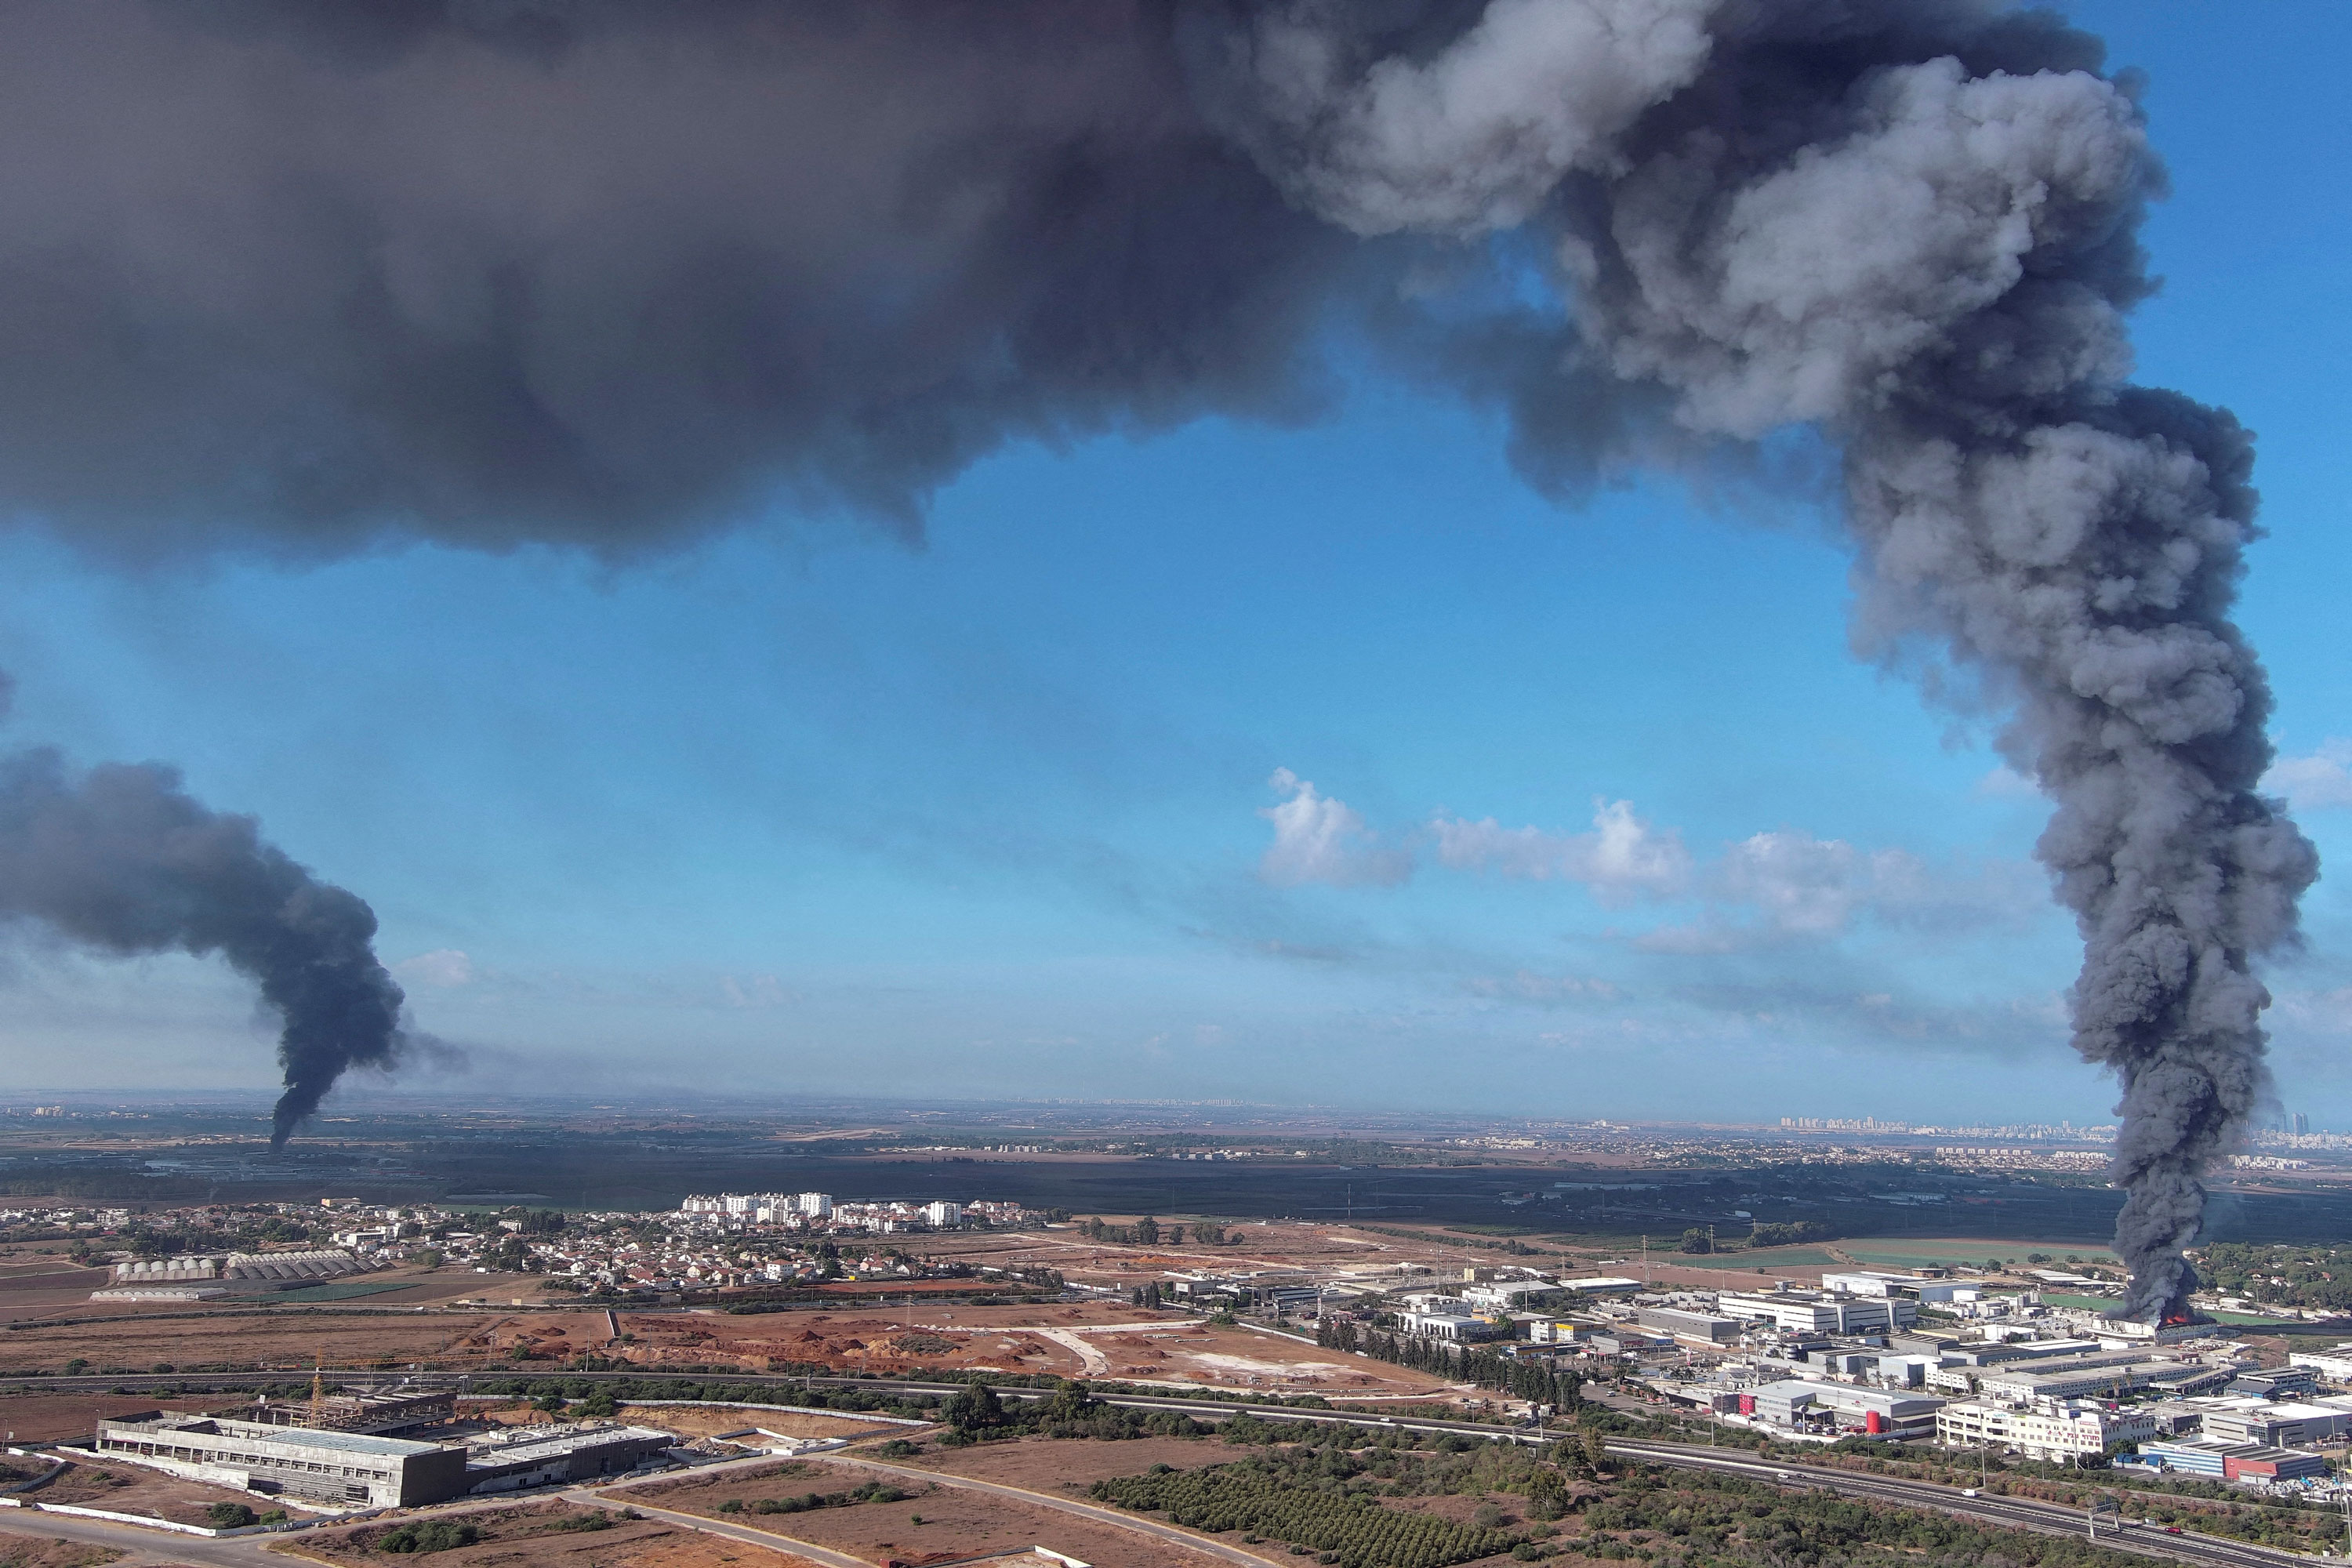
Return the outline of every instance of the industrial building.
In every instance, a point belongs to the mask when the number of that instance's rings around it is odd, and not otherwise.
[[[2308,1370],[2327,1382],[2338,1384],[2352,1384],[2352,1343],[2337,1345],[2329,1352],[2302,1352],[2290,1354],[2288,1363],[2291,1367]]]
[[[1706,1344],[1727,1344],[1738,1341],[1741,1325],[1733,1319],[1673,1308],[1641,1308],[1636,1314],[1637,1321],[1643,1326],[1678,1339]]]
[[[465,1495],[581,1480],[630,1469],[675,1445],[677,1437],[654,1428],[591,1424],[518,1429],[470,1440],[464,1446],[415,1441],[365,1433],[197,1415],[170,1415],[129,1421],[101,1421],[93,1445],[96,1451],[211,1484],[352,1508],[415,1507]]]
[[[136,1461],[199,1481],[262,1492],[279,1492],[325,1504],[354,1507],[411,1507],[451,1499],[467,1490],[467,1458],[463,1448],[364,1434],[296,1428],[212,1416],[183,1415],[132,1421],[100,1420],[93,1444],[97,1452]]]
[[[1475,1316],[1435,1310],[1410,1310],[1400,1316],[1406,1333],[1415,1336],[1454,1342],[1483,1340],[1494,1331],[1494,1325],[1487,1321]]]
[[[2252,1398],[2218,1402],[2204,1410],[2201,1431],[2205,1438],[2224,1443],[2289,1447],[2339,1440],[2352,1425],[2352,1413],[2330,1406],[2293,1403],[2276,1403]]]
[[[2058,1363],[2038,1363],[1985,1372],[1977,1378],[1978,1393],[1989,1401],[2024,1406],[2041,1399],[2067,1399],[2102,1394],[2121,1394],[2142,1388],[2156,1388],[2177,1396],[2224,1386],[2231,1381],[2231,1371],[2179,1362],[2127,1360],[2111,1356],[2092,1356]]]
[[[1717,1298],[1718,1311],[1738,1318],[1769,1321],[1783,1331],[1848,1334],[1884,1333],[1914,1326],[1917,1321],[1917,1302],[1895,1297],[1866,1298],[1801,1290],[1778,1290],[1768,1293],[1721,1292]]]
[[[491,1493],[559,1482],[579,1481],[634,1468],[646,1458],[661,1454],[678,1441],[672,1434],[646,1427],[582,1425],[553,1428],[524,1428],[489,1437],[471,1439],[463,1453],[465,1479],[468,1492]]]
[[[1800,1428],[1825,1416],[1841,1426],[1862,1426],[1866,1431],[1897,1436],[1932,1431],[1936,1414],[1946,1403],[1936,1397],[1844,1384],[1783,1379],[1738,1393],[1739,1411],[1769,1424]]]
[[[274,1403],[258,1399],[238,1417],[255,1423],[282,1426],[377,1434],[400,1431],[455,1419],[457,1394],[445,1391],[405,1394],[325,1395],[313,1400]]]
[[[2139,1447],[2139,1461],[2168,1472],[2224,1480],[2283,1480],[2326,1475],[2328,1464],[2320,1454],[2284,1448],[2206,1440],[2142,1442]]]
[[[1937,1440],[1949,1447],[2014,1449],[2029,1459],[2052,1462],[2076,1462],[2104,1455],[2111,1443],[2122,1440],[2139,1441],[2158,1436],[2160,1422],[2147,1412],[2052,1401],[2032,1408],[2021,1409],[1979,1402],[1948,1404],[1936,1414]]]

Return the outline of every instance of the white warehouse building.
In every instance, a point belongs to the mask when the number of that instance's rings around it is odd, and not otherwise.
[[[1864,1298],[1804,1291],[1777,1291],[1769,1293],[1722,1292],[1717,1297],[1717,1310],[1731,1317],[1769,1321],[1784,1331],[1859,1334],[1888,1331],[1915,1325],[1918,1318],[1916,1302],[1900,1298]]]

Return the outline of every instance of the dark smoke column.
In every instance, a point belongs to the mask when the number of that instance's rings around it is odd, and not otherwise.
[[[349,1067],[393,1065],[398,1047],[403,993],[371,950],[377,921],[363,900],[321,881],[261,838],[253,818],[213,812],[184,793],[174,772],[158,765],[102,765],[78,778],[68,773],[56,752],[34,749],[0,758],[0,919],[36,921],[84,946],[121,956],[174,952],[219,956],[257,983],[262,996],[285,1020],[278,1047],[286,1088],[274,1110],[273,1147],[281,1146]]]
[[[2296,900],[2317,874],[2314,849],[2256,786],[2270,762],[2267,681],[2229,615],[2254,527],[2250,440],[2227,414],[2131,384],[2124,313],[2149,290],[2135,230],[2162,180],[2133,99],[2098,73],[2098,44],[2048,16],[1965,0],[1828,6],[1686,0],[1496,0],[1444,49],[1384,55],[1339,6],[1297,0],[1232,36],[1222,60],[1224,114],[1295,199],[1362,235],[1421,229],[1459,237],[1548,225],[1569,320],[1541,378],[1499,375],[1532,468],[1572,479],[1664,455],[1717,461],[1790,425],[1814,424],[1842,445],[1850,521],[1858,543],[1856,642],[1890,660],[1937,644],[2013,715],[2002,750],[2058,803],[2039,850],[2086,944],[2073,1002],[2074,1046],[2121,1080],[2118,1246],[2134,1276],[2124,1315],[2184,1317],[2209,1163],[2240,1138],[2268,1086],[2255,957],[2294,940]]]

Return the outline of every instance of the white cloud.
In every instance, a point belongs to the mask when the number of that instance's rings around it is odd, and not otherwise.
[[[1672,897],[1685,889],[1690,879],[1691,859],[1675,830],[1660,830],[1637,816],[1630,801],[1596,802],[1591,833],[1557,836],[1533,827],[1504,828],[1492,817],[1476,822],[1439,816],[1430,826],[1441,863],[1456,869],[1491,869],[1502,875],[1542,880],[1554,878],[1583,883],[1606,903],[1623,903],[1636,897]]]
[[[2004,764],[1993,768],[1978,781],[1973,789],[1974,795],[1982,799],[2032,799],[2040,796],[2039,787],[2032,780]]]
[[[2279,759],[2263,777],[2261,787],[2284,796],[2299,811],[2352,807],[2352,740],[2330,737],[2310,755]]]
[[[1289,798],[1258,813],[1274,825],[1274,840],[1260,860],[1260,877],[1273,885],[1289,887],[1316,881],[1336,886],[1397,884],[1412,874],[1412,858],[1407,851],[1381,846],[1359,814],[1339,800],[1321,795],[1311,782],[1300,778],[1286,767],[1277,769],[1268,783]]]
[[[444,949],[419,954],[393,965],[392,972],[403,982],[451,990],[467,985],[475,979],[475,972],[468,955],[460,950]]]
[[[1662,928],[1637,938],[1638,947],[1667,952],[1721,952],[1788,940],[1825,938],[1844,931],[1864,915],[1887,924],[1948,929],[2009,919],[2047,906],[2036,872],[2027,866],[2000,861],[1963,870],[1936,868],[1916,855],[1899,849],[1865,850],[1843,840],[1819,838],[1801,831],[1762,832],[1732,845],[1704,877],[1702,890],[1715,908],[1709,918],[1695,925]],[[1724,917],[1732,910],[1752,910],[1754,919],[1738,923]]]

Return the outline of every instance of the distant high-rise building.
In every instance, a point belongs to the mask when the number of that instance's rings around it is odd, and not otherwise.
[[[2293,1116],[2293,1132],[2297,1135],[2306,1135],[2310,1130],[2307,1114],[2297,1113]]]

